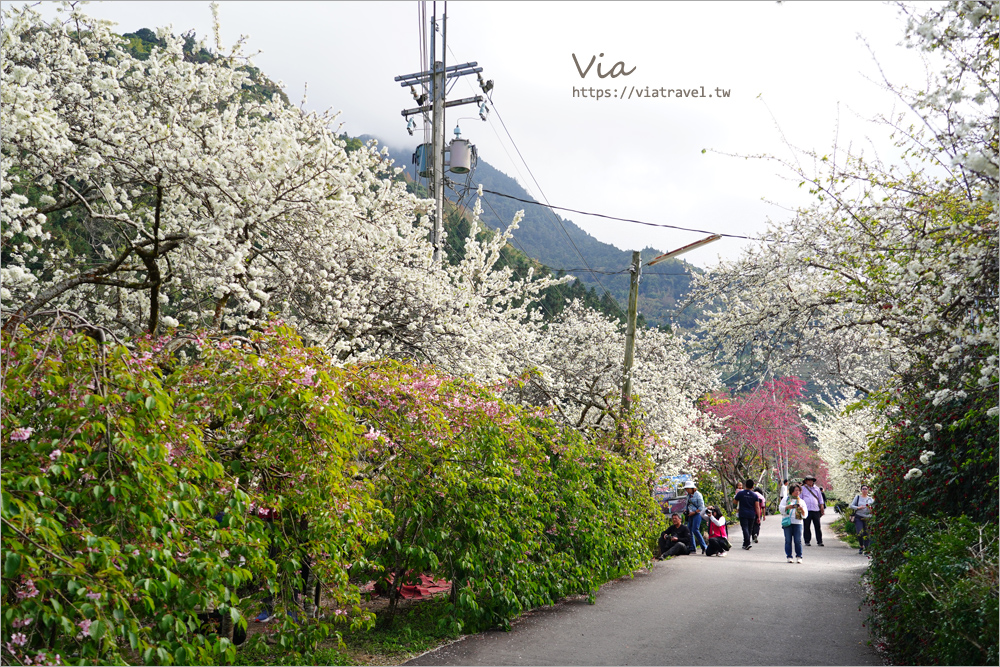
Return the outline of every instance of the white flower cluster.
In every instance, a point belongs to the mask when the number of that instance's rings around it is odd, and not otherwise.
[[[542,372],[526,389],[529,402],[553,406],[568,424],[585,431],[599,429],[612,432],[616,427],[615,417],[620,413],[625,341],[621,326],[574,301],[523,350],[525,362]],[[638,397],[643,419],[657,436],[646,443],[660,474],[669,475],[694,470],[699,460],[708,456],[719,437],[709,418],[696,408],[697,399],[720,387],[718,373],[691,359],[681,339],[656,329],[637,331],[633,374],[633,391]]]
[[[998,379],[997,90],[997,4],[951,3],[913,23],[914,39],[924,48],[937,50],[948,58],[939,86],[916,97],[900,90],[935,136],[926,137],[900,126],[898,118],[888,121],[903,149],[903,164],[888,165],[854,155],[805,153],[819,167],[808,174],[796,163],[787,165],[817,196],[818,203],[786,221],[770,225],[760,245],[698,280],[697,299],[722,305],[705,323],[706,339],[718,355],[750,362],[771,372],[807,376],[837,393],[878,391],[899,383],[920,390],[937,405],[984,391],[996,394]],[[922,161],[948,166],[945,170],[928,168]]]
[[[486,375],[504,373],[529,306],[552,279],[510,281],[510,272],[492,270],[509,236],[499,235],[483,245],[470,240],[463,264],[443,270],[432,265],[425,202],[407,193],[383,152],[371,145],[349,153],[331,130],[334,114],[307,114],[276,99],[268,103],[245,99],[238,53],[200,64],[184,61],[181,40],[164,34],[168,47],[153,50],[146,62],[131,58],[107,23],[90,19],[72,7],[67,24],[46,23],[31,8],[7,10],[3,30],[4,81],[2,103],[3,251],[11,260],[3,267],[4,313],[30,314],[44,307],[66,307],[124,333],[155,329],[159,324],[244,329],[277,314],[344,362],[399,354],[438,362],[457,372],[486,367]],[[30,201],[22,192],[42,193]]]
[[[52,307],[67,308],[119,333],[134,334],[166,327],[246,329],[278,315],[342,364],[393,356],[432,362],[446,371],[493,382],[536,367],[543,372],[530,397],[538,405],[556,405],[568,422],[583,430],[609,428],[619,404],[624,337],[617,324],[579,306],[569,307],[558,321],[544,327],[532,305],[554,280],[495,268],[519,216],[507,232],[477,241],[479,205],[461,263],[435,267],[427,237],[433,204],[409,194],[385,154],[374,143],[350,152],[333,131],[336,115],[307,113],[282,102],[247,99],[240,47],[210,63],[187,62],[180,39],[161,31],[166,48],[154,48],[145,62],[131,57],[109,23],[89,18],[75,5],[67,5],[63,22],[47,22],[31,7],[6,9],[2,29],[3,88],[0,98],[2,226],[4,318],[24,316]],[[715,436],[702,425],[694,401],[718,382],[711,372],[691,362],[677,339],[656,330],[639,335],[633,385],[656,437],[650,445],[663,471],[673,472],[709,450]]]
[[[820,411],[804,403],[801,407],[803,421],[809,433],[816,441],[820,458],[827,464],[829,477],[833,488],[843,493],[858,489],[861,484],[868,481],[865,456],[868,450],[868,443],[873,434],[881,433],[888,425],[888,421],[883,413],[869,406],[859,406],[856,399],[843,399],[833,404],[822,404]]]

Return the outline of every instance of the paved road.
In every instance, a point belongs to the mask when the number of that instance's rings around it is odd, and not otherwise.
[[[471,636],[405,663],[414,665],[879,665],[883,663],[867,645],[866,610],[859,611],[861,592],[858,582],[867,565],[867,558],[836,538],[830,528],[824,528],[825,547],[805,547],[803,564],[786,563],[779,517],[771,516],[763,524],[759,543],[749,551],[742,551],[739,527],[729,526],[734,547],[727,558],[693,555],[656,563],[653,570],[602,587],[593,606],[581,598],[533,612],[517,622],[510,632],[493,631]],[[822,518],[826,525],[836,517],[832,513]]]

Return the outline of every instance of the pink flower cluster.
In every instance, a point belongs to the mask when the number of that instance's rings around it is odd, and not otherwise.
[[[20,600],[36,597],[39,593],[32,579],[24,579],[16,591],[16,597]]]
[[[24,441],[28,440],[32,433],[33,433],[34,429],[30,427],[26,427],[24,428],[18,428],[13,430],[10,437],[11,441]]]

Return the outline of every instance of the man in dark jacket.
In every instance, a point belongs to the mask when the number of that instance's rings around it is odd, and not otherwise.
[[[688,543],[691,537],[689,528],[684,525],[679,514],[675,513],[671,515],[671,526],[660,535],[658,542],[660,553],[660,559],[670,556],[684,555],[688,555]]]
[[[743,550],[749,550],[752,546],[751,542],[754,523],[759,519],[760,513],[760,499],[753,489],[755,484],[752,479],[747,479],[743,490],[738,491],[734,499],[738,508],[738,516],[743,534]]]

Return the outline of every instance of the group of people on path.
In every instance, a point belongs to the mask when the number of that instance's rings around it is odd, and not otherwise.
[[[671,526],[661,534],[659,540],[660,559],[672,556],[694,554],[700,546],[703,555],[725,557],[730,548],[725,518],[718,507],[707,507],[694,482],[689,481],[684,484],[687,501],[683,519],[680,512],[671,514]],[[820,518],[826,511],[826,497],[815,476],[807,475],[801,485],[783,480],[778,510],[785,538],[785,554],[788,563],[803,563],[803,538],[806,546],[811,546],[814,533],[817,547],[824,547]],[[749,550],[758,540],[761,524],[766,518],[766,500],[764,494],[755,488],[755,481],[750,479],[738,484],[734,500],[743,537],[743,550]],[[859,554],[865,553],[868,546],[867,523],[872,514],[873,502],[867,485],[863,485],[849,507],[853,510],[853,520],[860,545]],[[709,537],[706,541],[700,530],[702,521],[708,519]]]
[[[728,534],[725,517],[719,508],[706,506],[702,494],[698,491],[694,482],[688,480],[683,487],[688,497],[684,512],[684,519],[676,512],[671,515],[671,526],[661,533],[658,541],[661,560],[666,557],[695,553],[700,546],[703,555],[725,557],[731,546],[728,540]],[[708,523],[708,540],[701,534],[701,525],[706,519]]]

